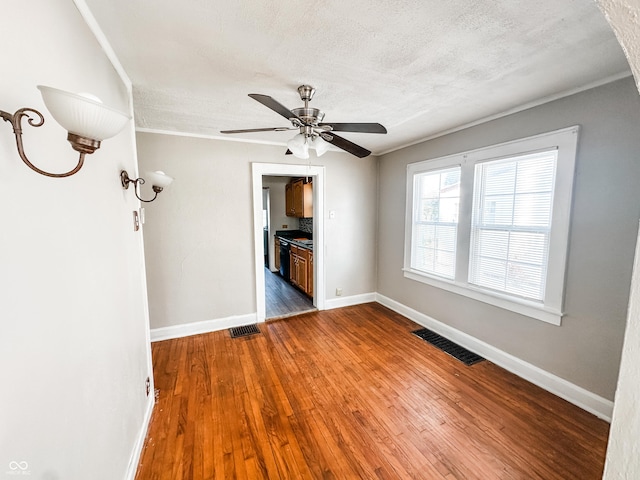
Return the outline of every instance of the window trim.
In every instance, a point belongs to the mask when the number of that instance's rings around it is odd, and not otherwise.
[[[403,272],[406,278],[417,281],[558,326],[561,325],[565,284],[573,187],[579,126],[570,127],[468,151],[413,163],[407,165],[406,190],[404,260]],[[474,286],[468,283],[469,260],[475,165],[479,163],[552,149],[556,149],[558,154],[549,249],[548,271],[546,281],[544,302],[531,301]],[[411,259],[414,193],[414,174],[452,167],[457,165],[461,166],[460,210],[458,222],[456,268],[455,280],[450,281],[411,268]]]

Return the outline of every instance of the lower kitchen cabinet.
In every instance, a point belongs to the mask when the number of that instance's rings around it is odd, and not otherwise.
[[[313,296],[313,265],[312,258],[313,252],[308,249],[300,247],[296,245],[291,245],[290,256],[290,279],[292,284],[297,287],[309,296]]]
[[[308,276],[307,281],[308,279],[307,286],[308,284],[307,294],[313,298],[314,292],[314,286],[313,263],[313,251],[309,249],[308,254]]]

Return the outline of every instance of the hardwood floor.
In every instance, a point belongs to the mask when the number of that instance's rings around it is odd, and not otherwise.
[[[312,299],[285,281],[279,274],[271,272],[268,268],[265,268],[265,295],[266,317],[268,319],[283,317],[310,311],[315,309]]]
[[[410,333],[419,326],[378,304],[370,304],[312,313],[259,325],[262,334],[233,339],[224,331],[154,343],[152,349],[156,387],[159,392],[136,480],[161,479],[406,479],[601,479],[609,424],[486,361],[468,367]]]

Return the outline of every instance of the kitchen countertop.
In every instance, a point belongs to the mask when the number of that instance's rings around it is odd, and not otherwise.
[[[303,239],[303,240],[296,238],[292,239],[288,239],[291,243],[298,246],[309,250],[313,250],[313,240],[309,239]]]
[[[288,231],[276,231],[275,236],[287,241],[295,245],[309,250],[313,250],[313,240],[309,238],[310,234],[304,232],[298,231]]]

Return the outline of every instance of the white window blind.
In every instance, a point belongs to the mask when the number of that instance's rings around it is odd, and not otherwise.
[[[414,188],[413,229],[412,254],[411,267],[416,270],[453,280],[455,275],[457,232],[459,209],[460,187],[460,166],[455,167],[419,173],[414,176]]]
[[[544,300],[548,265],[557,154],[556,149],[548,151],[475,164],[474,192],[469,265],[469,283],[481,287],[540,302]]]

